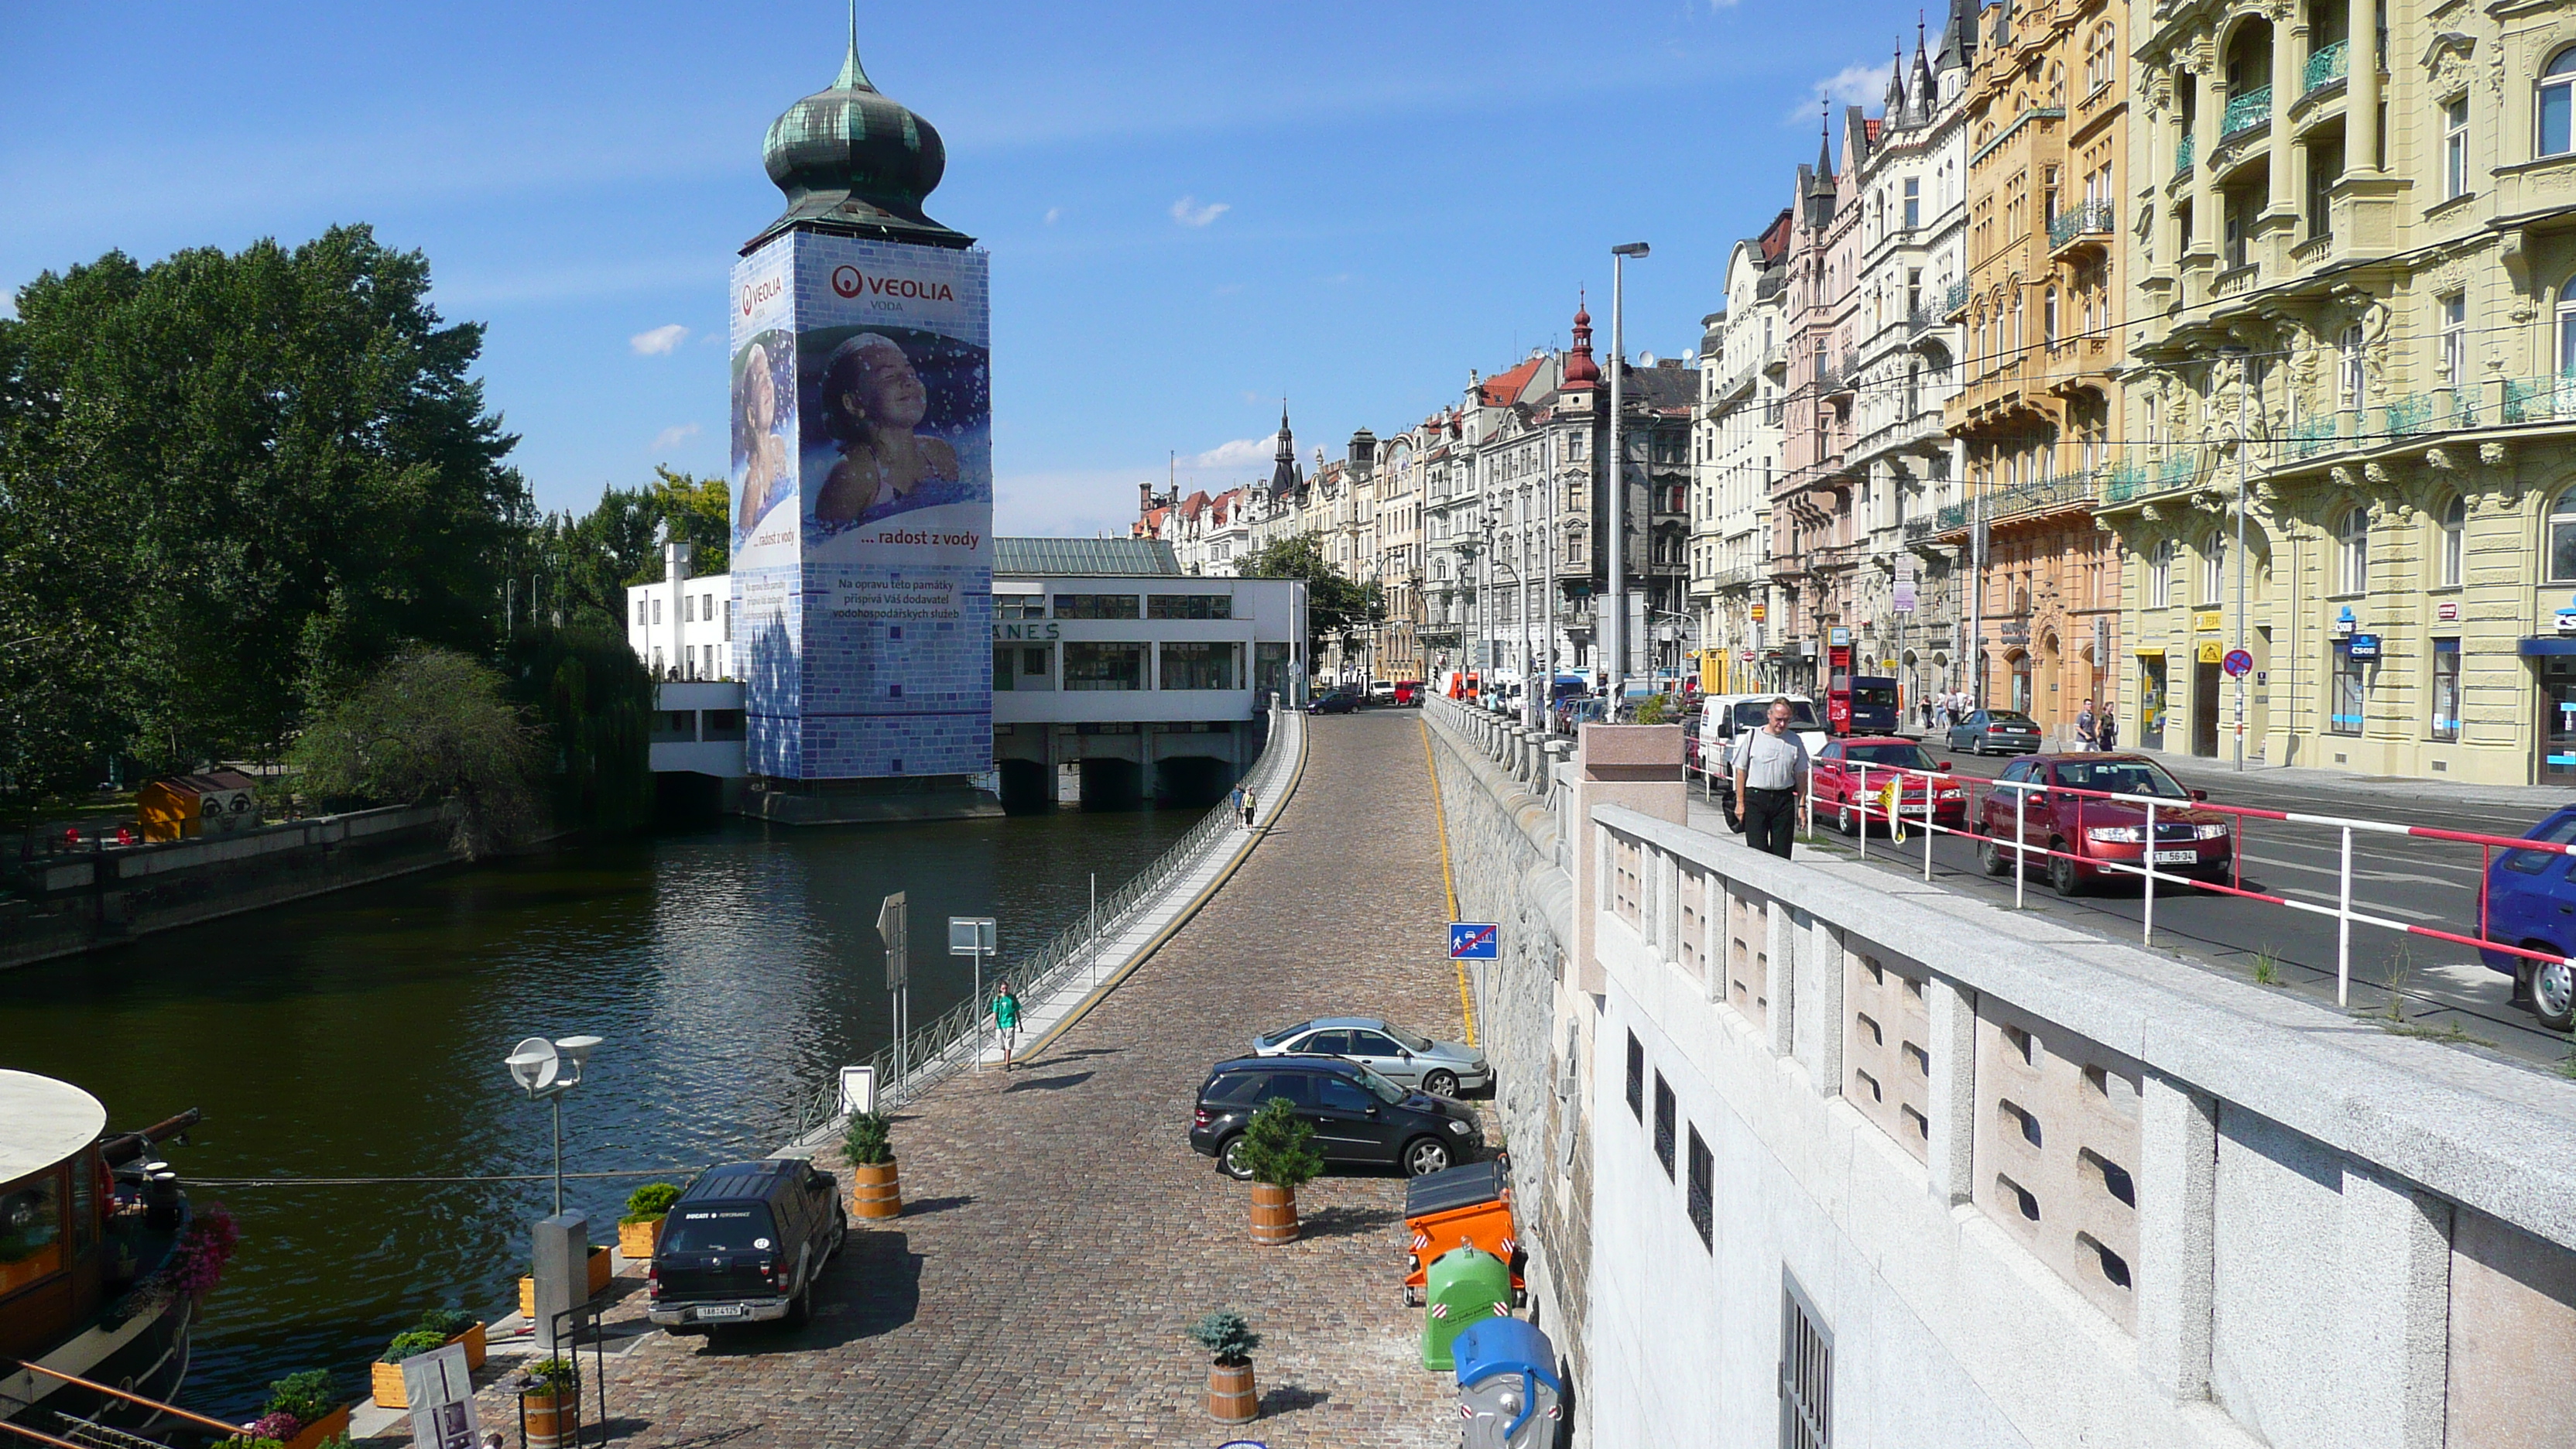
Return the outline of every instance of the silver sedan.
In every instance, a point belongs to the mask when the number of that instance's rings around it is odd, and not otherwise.
[[[1494,1074],[1488,1062],[1474,1047],[1430,1039],[1378,1018],[1335,1017],[1310,1020],[1255,1039],[1254,1046],[1258,1055],[1333,1055],[1360,1062],[1396,1083],[1441,1096],[1455,1096],[1462,1091],[1490,1086]]]

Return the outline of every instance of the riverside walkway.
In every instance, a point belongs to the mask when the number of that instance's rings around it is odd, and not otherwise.
[[[954,1077],[905,1110],[894,1127],[907,1210],[897,1221],[853,1231],[804,1332],[749,1332],[720,1344],[653,1334],[608,1363],[608,1407],[623,1443],[682,1446],[1212,1445],[1239,1437],[1272,1446],[1447,1445],[1457,1440],[1454,1383],[1418,1366],[1419,1311],[1402,1307],[1401,1177],[1330,1175],[1299,1191],[1306,1236],[1286,1249],[1255,1249],[1248,1239],[1248,1189],[1224,1178],[1185,1142],[1196,1090],[1212,1062],[1244,1052],[1255,1033],[1323,1013],[1381,1014],[1442,1037],[1461,1033],[1461,1000],[1443,948],[1447,910],[1422,739],[1412,711],[1312,719],[1304,780],[1260,843],[1198,915],[1018,1071]],[[1203,1414],[1206,1359],[1181,1331],[1214,1307],[1241,1311],[1265,1340],[1255,1357],[1263,1417],[1229,1433]],[[509,1429],[516,1409],[497,1387],[482,1397],[486,1425]]]

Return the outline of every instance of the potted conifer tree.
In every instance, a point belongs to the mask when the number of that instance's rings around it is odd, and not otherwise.
[[[1207,1409],[1212,1418],[1227,1425],[1251,1422],[1258,1415],[1258,1399],[1250,1354],[1262,1341],[1242,1316],[1230,1310],[1211,1311],[1188,1330],[1188,1335],[1212,1356],[1207,1393]]]
[[[1296,1115],[1293,1104],[1284,1098],[1272,1098],[1253,1115],[1234,1151],[1252,1180],[1251,1236],[1255,1244],[1273,1246],[1294,1242],[1300,1231],[1295,1189],[1319,1175],[1323,1162],[1312,1146],[1313,1127]]]
[[[881,1220],[899,1217],[902,1207],[897,1164],[890,1140],[890,1119],[880,1112],[851,1113],[845,1133],[845,1147],[853,1178],[851,1213],[861,1219]]]

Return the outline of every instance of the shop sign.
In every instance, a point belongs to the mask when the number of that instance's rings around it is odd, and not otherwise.
[[[2224,647],[2219,640],[2205,640],[2198,643],[2196,657],[2196,662],[2203,664],[2219,664],[2223,663]]]
[[[2441,601],[2437,606],[2437,619],[2441,622],[2456,622],[2459,618],[2460,607],[2457,600]]]
[[[2380,656],[2380,635],[2356,633],[2349,638],[2348,645],[2350,657],[2355,660],[2377,660]]]
[[[2222,612],[2217,610],[2204,610],[2193,613],[2193,629],[2198,632],[2215,632],[2222,628]]]

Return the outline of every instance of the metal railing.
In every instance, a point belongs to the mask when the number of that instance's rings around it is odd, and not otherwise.
[[[2519,380],[2509,379],[2504,382],[2503,421],[2506,425],[2576,419],[2576,373]]]
[[[2196,135],[2187,130],[2179,141],[2176,152],[2175,175],[2180,176],[2189,172],[2194,167],[2196,156]]]
[[[1945,315],[1956,315],[1966,308],[1970,294],[1970,283],[1964,278],[1950,284],[1945,293],[1944,308]]]
[[[2272,89],[2268,84],[2231,97],[2223,113],[2220,134],[2222,140],[2269,122],[2271,118]]]
[[[2338,417],[2332,413],[2304,420],[2290,429],[2289,449],[2293,457],[2306,458],[2333,451],[2339,442]]]
[[[1921,878],[1933,878],[1933,836],[1949,833],[1979,842],[1980,867],[1995,875],[2008,855],[2014,884],[2014,907],[2024,908],[2029,863],[2067,863],[2067,869],[2135,877],[2142,881],[2141,943],[2152,945],[2159,882],[2337,919],[2337,1004],[2349,1005],[2351,927],[2358,924],[2450,942],[2531,962],[2576,964],[2576,960],[2489,939],[2487,871],[2497,849],[2576,856],[2576,845],[2309,813],[2209,803],[2199,791],[2184,798],[2085,789],[2034,781],[1978,780],[1943,770],[1876,765],[1883,786],[1870,789],[1871,764],[1853,761],[1853,793],[1833,801],[1837,814],[1851,818],[1862,857],[1868,859],[1870,821],[1882,821],[1891,843],[1902,845],[1904,828],[1922,831]],[[2478,935],[2472,936],[2354,909],[2353,840],[2356,833],[2400,836],[2481,846]],[[2332,906],[2244,888],[2242,875],[2247,822],[2255,820],[2332,829],[2339,833],[2338,891]],[[2136,860],[2031,844],[2028,802],[2039,794],[2144,807],[2143,824],[2088,827],[2086,834],[2095,845],[2136,846]],[[2200,842],[2227,839],[2226,881],[2157,868],[2185,863],[2161,858],[2189,843],[2195,864]],[[2008,840],[1983,809],[1997,791],[2013,794],[2012,834]],[[2224,815],[2227,823],[2157,821],[2158,809]]]
[[[2115,215],[2112,202],[2092,199],[2062,211],[2050,222],[2049,233],[2052,249],[2063,247],[2080,236],[2097,234],[2108,235],[2115,231]]]
[[[1083,971],[1101,971],[1100,951],[1134,924],[1135,918],[1158,903],[1162,889],[1203,863],[1210,851],[1229,847],[1242,826],[1234,811],[1219,805],[1162,855],[1027,956],[988,980],[1007,979],[1032,1008],[1075,982]],[[981,1026],[988,1003],[970,998],[880,1050],[864,1064],[873,1069],[878,1111],[908,1104],[934,1085],[968,1068],[980,1056],[986,1035]],[[1273,713],[1269,746],[1240,783],[1260,800],[1282,805],[1278,792],[1293,769],[1304,727],[1303,714],[1278,705]],[[840,1117],[838,1070],[829,1083],[797,1095],[788,1106],[796,1141],[802,1140]]]
[[[2312,51],[2305,64],[2303,93],[2315,91],[2335,81],[2346,79],[2348,63],[2348,43],[2342,39]]]

